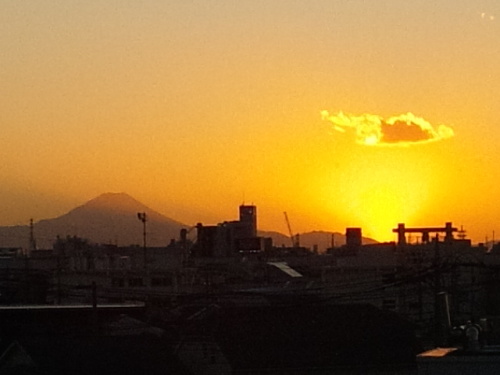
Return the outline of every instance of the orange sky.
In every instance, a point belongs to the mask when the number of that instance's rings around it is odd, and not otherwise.
[[[120,0],[73,2],[58,0],[5,0],[0,3],[0,135],[1,139],[0,194],[0,225],[26,224],[31,216],[36,220],[57,216],[103,192],[126,192],[158,211],[187,224],[215,223],[237,217],[237,206],[243,202],[257,204],[261,229],[287,231],[282,211],[287,211],[294,231],[327,230],[344,231],[347,226],[362,226],[364,234],[380,240],[394,240],[391,229],[403,221],[409,226],[442,225],[447,221],[463,226],[474,241],[482,241],[496,230],[500,237],[499,176],[500,172],[498,95],[500,88],[500,4],[497,0],[415,1],[383,0],[371,2],[322,0],[165,1],[124,2]],[[435,142],[407,147],[370,147],[357,143],[352,129],[337,131],[320,115],[323,109],[331,113],[371,114],[386,118],[410,112],[434,125],[443,124],[453,129],[454,137]]]

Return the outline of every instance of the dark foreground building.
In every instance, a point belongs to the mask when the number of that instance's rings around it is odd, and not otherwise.
[[[89,306],[0,306],[0,375],[49,375],[58,374],[85,375],[94,374],[98,375],[157,374],[187,374],[172,354],[169,344],[163,330],[151,326],[136,318],[143,316],[144,306],[123,305],[101,306],[96,310]]]
[[[370,305],[331,305],[323,303],[290,304],[249,306],[213,304],[193,313],[186,321],[176,353],[193,374],[346,374],[356,373],[405,374],[416,372],[415,355],[418,351],[411,325],[394,314],[381,311]]]
[[[295,298],[287,301],[253,296],[234,296],[224,300],[212,301],[200,300],[166,311],[167,318],[155,322],[154,326],[146,323],[148,317],[142,306],[50,306],[0,307],[0,374],[44,375],[61,374],[83,375],[94,374],[149,374],[197,375],[202,374],[350,374],[357,373],[380,374],[408,374],[416,371],[416,346],[412,326],[392,313],[384,312],[369,305],[332,305],[323,302],[299,301]]]

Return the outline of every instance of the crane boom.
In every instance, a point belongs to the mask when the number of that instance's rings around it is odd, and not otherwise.
[[[299,247],[299,244],[297,239],[296,241],[296,237],[293,233],[287,213],[288,212],[284,212],[284,214],[288,229],[290,237],[292,243],[292,247]],[[298,235],[297,236],[298,238]]]

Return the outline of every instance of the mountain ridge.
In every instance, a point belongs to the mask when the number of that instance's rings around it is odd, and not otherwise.
[[[301,246],[312,249],[317,246],[319,252],[322,253],[332,246],[338,247],[346,244],[346,235],[339,232],[321,231],[312,231],[310,232],[299,233],[298,232]],[[272,231],[259,231],[259,235],[265,237],[271,237],[273,240],[273,246],[279,247],[283,246],[288,247],[292,245],[290,237],[281,233]],[[368,237],[362,237],[362,244],[374,244],[379,242]]]
[[[40,224],[46,221],[63,220],[81,220],[86,217],[93,218],[99,215],[109,214],[114,215],[119,214],[127,214],[136,217],[137,212],[146,212],[148,221],[155,221],[166,222],[186,227],[186,225],[157,212],[124,192],[120,193],[104,193],[96,197],[58,217],[51,219],[45,219],[41,220],[36,224]]]
[[[76,236],[84,238],[96,243],[105,243],[123,246],[142,244],[143,240],[143,225],[137,218],[137,212],[145,212],[147,216],[146,229],[148,246],[166,246],[172,238],[178,238],[180,230],[189,226],[159,213],[125,193],[104,193],[96,197],[58,217],[49,219],[42,219],[34,224],[34,235],[37,242],[38,248],[51,248],[57,237]],[[30,226],[14,226],[12,227],[0,227],[0,246],[7,247],[28,247]]]
[[[120,246],[142,245],[143,239],[143,225],[137,217],[137,213],[145,212],[147,216],[146,226],[147,238],[147,246],[159,247],[167,245],[171,239],[178,239],[181,228],[189,228],[190,226],[159,213],[124,192],[116,193],[106,192],[72,209],[65,214],[49,219],[42,219],[34,224],[34,234],[38,247],[42,249],[50,249],[57,237],[76,236],[87,239],[93,243],[112,244]],[[316,244],[319,252],[323,252],[332,245],[332,240],[336,247],[345,244],[345,235],[338,232],[313,231],[300,234],[300,244],[305,247],[313,249]],[[30,226],[19,226],[0,227],[0,247],[16,247],[29,248]],[[259,236],[272,238],[274,246],[291,246],[291,240],[287,235],[274,231],[258,231]],[[363,237],[363,244],[375,243],[378,241]]]

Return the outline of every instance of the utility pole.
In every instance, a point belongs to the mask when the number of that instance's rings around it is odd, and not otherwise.
[[[25,264],[24,271],[25,293],[25,303],[27,304],[29,301],[30,286],[29,273],[30,275],[29,268],[29,255],[30,255],[32,251],[36,250],[36,243],[34,235],[34,227],[33,220],[31,217],[30,222],[30,234],[29,245],[24,254],[24,260]]]
[[[34,225],[32,217],[30,220],[30,232],[29,247],[29,251],[32,251],[37,249],[36,240],[35,241],[34,230]]]
[[[449,316],[448,298],[446,293],[442,291],[441,278],[442,274],[441,270],[442,264],[440,249],[439,236],[436,234],[434,246],[434,258],[433,260],[434,276],[434,337],[435,345],[440,346],[445,346],[446,344],[448,332],[450,327]]]
[[[138,219],[143,223],[143,246],[144,266],[144,270],[147,271],[147,254],[146,235],[146,228],[147,216],[145,212],[141,212],[137,213],[137,215]]]

